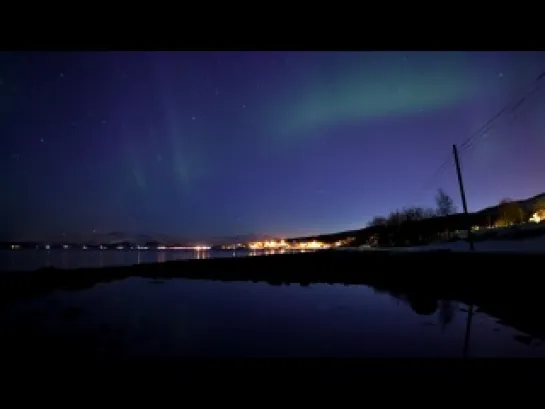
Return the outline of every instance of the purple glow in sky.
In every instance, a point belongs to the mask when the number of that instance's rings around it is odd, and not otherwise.
[[[2,170],[0,208],[5,216],[0,225],[2,239],[43,238],[64,232],[119,231],[192,237],[203,237],[258,233],[287,236],[361,228],[373,217],[409,205],[433,206],[435,192],[440,186],[459,202],[454,166],[435,172],[450,155],[453,143],[461,143],[510,101],[522,97],[545,67],[545,52],[79,52],[37,53],[0,53],[0,161]],[[544,191],[545,158],[545,94],[538,90],[514,111],[502,116],[471,148],[460,150],[470,211],[493,204],[505,197],[524,198]]]

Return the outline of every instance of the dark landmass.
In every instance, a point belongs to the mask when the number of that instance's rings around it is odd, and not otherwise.
[[[498,204],[467,215],[460,213],[444,216],[437,216],[414,220],[404,220],[394,225],[373,225],[360,229],[320,235],[292,238],[288,240],[293,241],[308,241],[315,240],[329,243],[351,237],[355,239],[348,245],[357,246],[374,242],[380,246],[410,246],[430,243],[438,240],[440,235],[447,233],[444,237],[448,237],[448,232],[463,231],[472,226],[488,227],[494,225],[505,213],[506,204]],[[516,205],[516,209],[520,209],[520,213],[525,220],[541,206],[545,206],[545,192],[527,199],[508,202],[512,205]],[[483,240],[494,238],[495,234],[493,231],[489,233],[489,237],[481,236]]]
[[[64,270],[48,268],[26,273],[0,273],[0,307],[15,301],[39,296],[55,290],[84,290],[97,284],[133,277],[143,277],[161,280],[179,277],[189,279],[266,282],[275,285],[287,285],[291,284],[308,285],[316,283],[362,284],[407,300],[415,312],[426,314],[435,312],[440,300],[452,300],[475,305],[483,312],[500,319],[505,324],[533,337],[545,340],[545,324],[542,318],[545,311],[540,275],[533,270],[544,264],[545,255],[535,254],[485,253],[457,253],[446,251],[436,251],[412,253],[390,252],[357,252],[326,250],[313,253],[293,254],[239,258],[172,261],[159,264],[145,264],[136,266],[93,269]]]
[[[318,241],[326,243],[349,240],[348,246],[356,246],[368,244],[384,247],[415,246],[445,240],[457,240],[455,232],[466,231],[470,226],[490,227],[498,224],[502,220],[508,225],[517,225],[527,220],[538,209],[545,209],[545,192],[533,197],[519,201],[504,199],[500,204],[483,209],[467,216],[461,213],[450,214],[446,216],[437,216],[433,209],[409,207],[390,213],[390,220],[386,217],[378,217],[386,223],[373,223],[365,228],[334,233],[292,238],[286,238],[288,242]],[[159,246],[183,246],[212,245],[214,250],[221,250],[221,246],[239,244],[241,249],[245,243],[257,241],[274,240],[279,238],[266,235],[250,234],[235,236],[204,238],[199,240],[165,235],[150,235],[119,232],[112,232],[104,234],[73,234],[51,238],[47,241],[23,240],[0,241],[0,249],[9,249],[13,244],[23,249],[43,249],[48,242],[51,249],[61,249],[65,244],[73,248],[81,248],[84,244],[90,249],[95,248],[114,249],[118,246],[133,247],[138,245],[148,247],[152,250]],[[478,240],[494,239],[497,235],[493,230],[484,235],[480,234]]]
[[[86,250],[118,250],[118,246],[122,246],[126,250],[132,250],[139,244],[132,242],[100,243],[99,244],[87,243],[82,244],[70,242],[46,244],[39,242],[13,241],[8,242],[0,242],[0,250],[12,250],[13,246],[17,246],[17,250],[81,250],[85,247]],[[158,246],[162,245],[161,243],[153,242],[148,242],[141,245],[148,247],[148,250],[157,250]],[[141,248],[140,251],[144,251]]]
[[[49,245],[51,249],[59,249],[66,245],[76,248],[80,248],[84,245],[90,248],[99,248],[101,245],[107,249],[113,249],[120,245],[127,246],[137,246],[137,245],[150,247],[165,246],[185,246],[189,247],[194,246],[208,245],[212,244],[218,246],[229,244],[244,243],[255,241],[274,240],[274,237],[267,235],[251,234],[232,236],[192,238],[159,234],[151,235],[120,232],[104,233],[70,234],[49,237],[46,239],[38,240],[34,237],[30,240],[21,238],[8,240],[3,237],[0,240],[0,249],[4,249],[11,248],[12,245],[17,245],[24,249],[29,249],[44,248],[45,244]]]

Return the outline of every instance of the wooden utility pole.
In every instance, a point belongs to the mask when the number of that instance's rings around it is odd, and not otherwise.
[[[473,313],[473,304],[468,305],[468,315],[466,323],[466,328],[464,340],[463,355],[463,357],[468,357],[469,355],[469,343],[470,339]]]
[[[468,239],[471,251],[475,250],[474,249],[474,244],[471,229],[471,225],[467,208],[467,205],[463,181],[461,173],[459,160],[458,153],[456,145],[453,145],[453,152],[455,163],[461,198],[463,207],[464,215],[466,220],[467,228]],[[464,342],[463,355],[464,357],[468,357],[469,353],[469,344],[471,331],[471,327],[473,314],[473,304],[470,304],[468,310],[468,315],[466,325],[466,329]]]
[[[453,152],[456,168],[460,192],[463,208],[464,213],[466,221],[468,238],[470,247],[470,250],[474,251],[474,245],[473,238],[471,232],[471,225],[468,212],[467,207],[465,192],[460,167],[457,148],[456,145],[453,145]]]

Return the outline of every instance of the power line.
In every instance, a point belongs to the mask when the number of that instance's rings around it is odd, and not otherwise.
[[[529,92],[521,97],[513,99],[491,118],[472,135],[465,140],[459,145],[461,149],[467,149],[473,142],[484,134],[487,134],[493,127],[494,122],[500,118],[507,112],[512,113],[516,112],[523,104],[542,88],[538,82],[545,77],[545,70],[538,77],[529,84],[532,88]]]
[[[424,189],[426,189],[426,191],[435,180],[448,166],[453,164],[453,159],[450,154],[441,165],[436,170],[433,174],[424,185]]]
[[[534,95],[543,87],[539,82],[545,78],[545,69],[536,78],[522,89],[531,88],[530,91],[526,93],[521,97],[515,98],[511,100],[499,111],[494,115],[459,145],[460,151],[465,151],[467,152],[470,147],[475,146],[476,141],[490,133],[498,119],[507,113],[515,113]],[[435,171],[425,185],[423,190],[427,190],[431,184],[439,175],[451,165],[455,164],[450,154],[446,159]]]
[[[538,84],[527,94],[520,98],[509,110],[509,112],[505,111],[504,114],[513,114],[512,120],[515,120],[519,111],[530,99],[534,95],[543,88],[543,84]],[[492,122],[488,127],[478,134],[474,135],[471,139],[465,140],[468,142],[464,145],[460,147],[461,151],[470,152],[470,150],[475,148],[477,142],[481,139],[483,139],[490,135],[495,126]]]

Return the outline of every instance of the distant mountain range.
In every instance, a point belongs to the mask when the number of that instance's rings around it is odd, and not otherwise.
[[[218,245],[240,243],[244,243],[252,241],[260,241],[272,239],[274,237],[266,235],[250,234],[234,236],[223,236],[208,238],[197,239],[171,235],[161,234],[154,235],[150,234],[141,234],[122,232],[111,232],[107,233],[98,233],[70,234],[54,236],[38,240],[34,239],[25,241],[63,244],[64,243],[83,245],[84,244],[90,245],[128,243],[144,245],[147,243],[155,243],[166,246],[173,245],[184,245],[188,246],[203,245]]]

